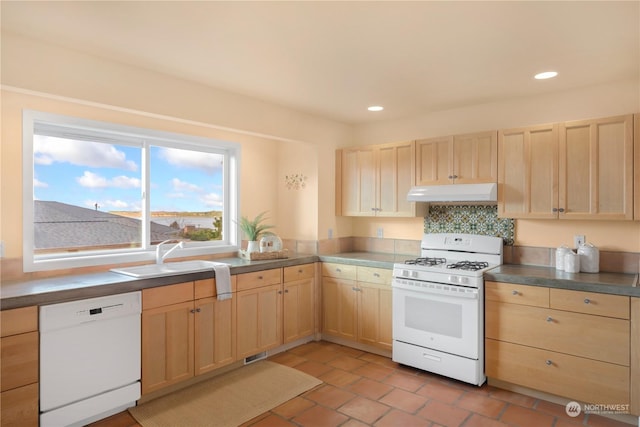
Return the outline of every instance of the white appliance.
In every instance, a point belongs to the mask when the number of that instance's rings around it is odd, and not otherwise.
[[[44,306],[40,307],[40,427],[82,426],[122,411],[134,405],[140,396],[141,350],[141,292],[129,293]]]
[[[486,379],[484,372],[484,272],[502,263],[503,243],[501,238],[468,234],[437,233],[424,235],[421,244],[421,257],[401,263],[394,264],[392,285],[393,299],[393,361],[476,385],[482,385]]]

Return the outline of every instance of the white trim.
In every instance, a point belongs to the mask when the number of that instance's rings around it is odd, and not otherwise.
[[[150,261],[155,259],[155,248],[149,244],[150,228],[147,218],[150,207],[148,192],[150,186],[149,167],[149,146],[157,146],[206,151],[223,155],[225,159],[223,166],[223,200],[225,211],[223,218],[223,235],[221,241],[209,242],[190,242],[176,256],[182,257],[234,252],[240,248],[241,237],[235,221],[239,212],[240,144],[232,142],[109,123],[24,109],[23,117],[23,268],[26,272],[122,263]],[[102,251],[90,251],[78,253],[53,254],[34,256],[34,229],[33,225],[34,211],[33,182],[34,178],[33,151],[34,128],[37,123],[48,123],[50,132],[64,131],[64,126],[88,132],[96,131],[108,138],[110,133],[123,136],[125,140],[122,145],[132,145],[141,147],[143,155],[141,161],[142,183],[141,194],[143,211],[142,220],[142,248]]]

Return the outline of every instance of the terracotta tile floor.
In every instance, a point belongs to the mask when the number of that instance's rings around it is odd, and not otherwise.
[[[283,426],[328,427],[337,426],[348,427],[369,426],[384,427],[441,426],[484,427],[576,427],[581,426],[604,427],[627,427],[631,425],[592,414],[571,418],[565,414],[564,406],[488,386],[477,387],[397,364],[388,358],[323,341],[310,343],[273,356],[269,360],[306,372],[323,380],[323,384],[246,423],[242,427],[278,427]],[[93,424],[92,427],[139,427],[137,423],[126,411]]]

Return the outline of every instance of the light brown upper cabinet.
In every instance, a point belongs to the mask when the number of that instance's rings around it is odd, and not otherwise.
[[[416,185],[435,185],[481,183],[493,183],[497,181],[497,132],[490,131],[461,135],[424,139],[416,141]]]
[[[500,130],[498,134],[498,216],[508,218],[558,218],[558,125],[543,125],[532,127],[504,130]]]
[[[635,203],[634,212],[634,220],[640,220],[640,113],[634,115],[635,119],[634,132],[635,130],[634,139],[634,154],[635,158],[634,171],[635,176],[634,183],[634,188],[635,192],[634,199]]]
[[[406,201],[408,192],[415,179],[415,165],[413,160],[415,155],[415,146],[414,141],[348,148],[337,150],[336,161],[336,207],[337,215],[348,216],[370,216],[403,217],[422,216],[424,212],[415,203]]]
[[[559,218],[578,219],[633,220],[633,114],[600,119],[567,122],[560,125],[559,152]]]
[[[498,213],[499,217],[520,218],[598,219],[611,220],[629,220],[633,218],[633,115],[621,116],[499,131],[498,189]]]

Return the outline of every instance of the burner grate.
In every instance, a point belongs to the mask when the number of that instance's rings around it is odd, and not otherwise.
[[[447,263],[445,258],[425,257],[420,257],[415,259],[405,261],[405,264],[411,265],[430,266],[434,266],[443,264]]]
[[[488,262],[468,261],[460,261],[455,263],[446,265],[447,269],[457,269],[462,270],[475,271],[480,270],[489,266]]]

